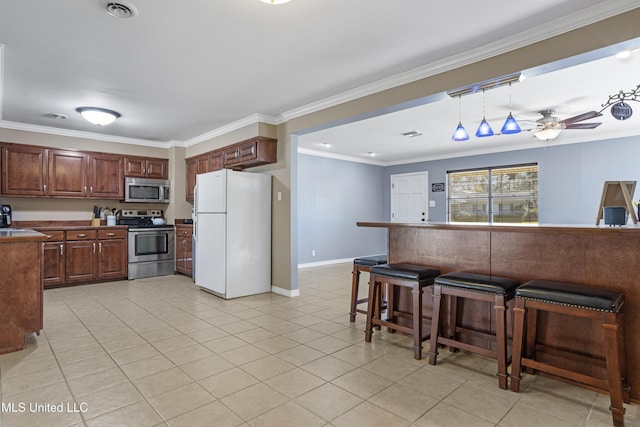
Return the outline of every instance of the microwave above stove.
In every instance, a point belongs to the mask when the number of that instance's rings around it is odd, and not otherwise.
[[[135,178],[127,177],[125,180],[125,202],[148,203],[169,203],[170,193],[170,180],[163,180],[143,178]]]

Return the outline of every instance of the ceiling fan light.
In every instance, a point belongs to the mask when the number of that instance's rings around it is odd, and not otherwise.
[[[535,135],[538,139],[545,141],[548,141],[554,139],[561,133],[562,129],[560,128],[547,128],[549,129],[545,129],[535,132],[534,136]]]
[[[121,116],[118,112],[106,109],[94,107],[80,107],[76,109],[87,121],[93,124],[102,126],[107,125],[111,123]]]
[[[492,129],[489,124],[484,117],[483,118],[475,134],[476,137],[485,137],[494,135],[494,133]]]
[[[511,134],[520,133],[521,129],[519,125],[515,119],[513,117],[511,112],[510,112],[501,130],[501,134]]]
[[[469,139],[469,136],[467,132],[460,122],[459,123],[452,137],[452,140],[457,141],[464,141]]]

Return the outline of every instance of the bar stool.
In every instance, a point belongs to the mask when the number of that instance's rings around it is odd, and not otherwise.
[[[516,288],[521,284],[513,279],[462,272],[452,272],[440,276],[435,279],[433,293],[433,315],[429,354],[429,361],[430,365],[436,365],[438,350],[438,345],[444,345],[489,357],[498,360],[498,381],[500,389],[507,389],[507,367],[510,361],[507,354],[506,302],[513,299]],[[494,303],[495,317],[494,324],[495,334],[459,328],[457,324],[457,297],[473,300]],[[449,295],[451,299],[447,325],[449,330],[446,334],[442,332],[442,295]],[[459,340],[461,334],[476,335],[496,346],[494,351],[491,346],[483,347]]]
[[[386,253],[381,255],[377,255],[366,257],[357,258],[353,260],[352,283],[350,311],[350,322],[355,322],[356,314],[358,313],[367,314],[366,310],[358,309],[357,305],[368,301],[368,298],[358,299],[360,272],[369,272],[371,267],[373,266],[387,263],[387,257]]]
[[[441,274],[439,270],[429,267],[411,264],[383,264],[371,267],[369,285],[367,317],[365,333],[365,341],[370,343],[374,325],[385,326],[391,331],[400,331],[413,336],[414,358],[418,360],[422,359],[422,343],[425,339],[422,335],[422,301],[424,288],[432,285],[435,278]],[[396,287],[412,288],[412,313],[397,311],[394,302],[396,292]],[[387,313],[386,320],[381,319],[382,305],[382,288],[386,283],[388,287],[387,304]],[[405,326],[397,323],[398,317],[412,319],[412,326]]]
[[[614,426],[624,426],[624,411],[623,402],[630,403],[630,388],[626,382],[626,364],[623,314],[624,294],[616,291],[575,284],[540,280],[531,280],[517,289],[514,315],[513,358],[511,378],[511,391],[519,392],[521,367],[525,367],[566,379],[574,383],[583,384],[610,393],[611,409]],[[595,319],[602,323],[604,339],[606,374],[599,376],[595,376],[551,364],[561,356],[560,350],[554,352],[554,359],[547,360],[536,358],[537,313],[543,311],[585,318]],[[603,359],[587,356],[583,356],[580,364],[574,356],[567,365],[575,367],[580,365],[594,367],[603,365]]]

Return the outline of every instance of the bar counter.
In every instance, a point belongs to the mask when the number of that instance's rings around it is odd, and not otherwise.
[[[640,402],[640,283],[640,226],[541,225],[527,226],[507,225],[428,223],[412,224],[384,222],[357,222],[358,227],[388,228],[388,259],[390,263],[413,263],[439,268],[443,274],[453,271],[464,271],[513,278],[523,283],[532,279],[563,281],[616,290],[625,293],[624,307],[627,359],[631,396],[634,402]],[[575,351],[577,364],[586,371],[599,370],[600,366],[586,366],[579,363],[580,353],[598,357],[604,354],[600,339],[601,327],[591,320],[569,318],[549,313],[538,321],[538,333],[546,351],[552,354],[554,349]],[[459,314],[460,320],[466,326],[488,325],[492,310],[487,306],[465,302]],[[430,300],[425,298],[425,311],[430,311]],[[399,304],[407,304],[406,294]]]

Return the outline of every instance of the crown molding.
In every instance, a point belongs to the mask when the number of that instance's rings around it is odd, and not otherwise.
[[[39,133],[94,140],[152,147],[168,148],[173,141],[165,142],[154,141],[103,134],[44,126],[7,121],[0,120],[0,128]]]
[[[277,117],[279,124],[290,120],[366,96],[458,68],[488,59],[571,31],[638,8],[638,0],[622,0],[620,1],[608,1],[562,18],[557,18],[535,28],[515,35],[506,40],[500,40],[471,50],[463,53],[451,56],[424,66],[377,81],[282,113]]]
[[[247,126],[255,124],[260,122],[274,125],[278,124],[275,117],[260,113],[256,113],[249,116],[214,129],[208,132],[187,140],[183,142],[184,146],[188,147],[231,132]]]

